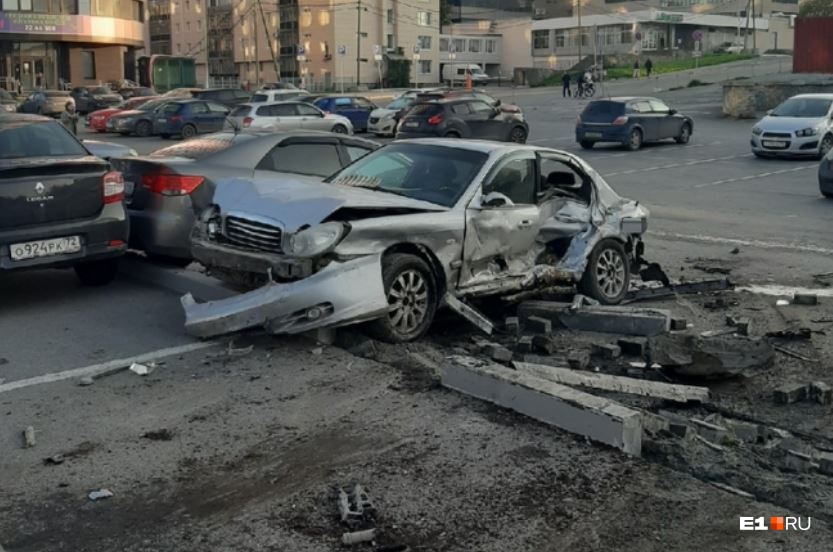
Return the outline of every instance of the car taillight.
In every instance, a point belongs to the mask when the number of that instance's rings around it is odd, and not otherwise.
[[[243,126],[245,127],[249,127],[253,121],[253,118],[249,117],[245,117],[243,120]]]
[[[628,121],[628,117],[626,116],[619,116],[613,121],[612,125],[615,126],[620,126],[625,125]]]
[[[141,180],[141,185],[149,190],[153,193],[166,196],[179,196],[191,194],[197,187],[203,183],[204,178],[200,176],[181,175],[175,174],[152,173],[142,175]]]
[[[124,182],[122,174],[117,171],[110,171],[105,174],[102,179],[102,184],[103,200],[104,204],[109,204],[121,202],[124,197]]]
[[[438,125],[443,122],[443,114],[440,113],[432,116],[427,119],[427,124],[434,126],[434,125]]]
[[[182,120],[182,116],[178,115],[173,115],[169,117],[169,120],[172,122],[179,122]]]

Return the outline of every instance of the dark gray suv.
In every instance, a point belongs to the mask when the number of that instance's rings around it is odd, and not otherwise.
[[[118,259],[126,251],[128,236],[128,222],[123,202],[124,184],[121,174],[110,169],[109,163],[93,155],[74,136],[55,120],[40,116],[17,114],[0,115],[0,243],[0,270],[10,270],[38,268],[74,267],[81,282],[87,285],[103,285],[116,276]]]

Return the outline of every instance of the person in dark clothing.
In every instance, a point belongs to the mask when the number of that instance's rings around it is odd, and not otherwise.
[[[570,90],[571,78],[569,73],[565,72],[562,77],[562,97],[571,97],[571,88]]]
[[[650,77],[652,73],[653,64],[649,57],[645,62],[644,65],[646,71],[647,77]]]

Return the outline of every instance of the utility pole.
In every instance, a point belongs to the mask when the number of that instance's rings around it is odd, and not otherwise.
[[[748,40],[749,30],[749,24],[750,10],[751,0],[748,0],[746,7],[746,20],[744,36],[744,41],[743,48],[744,52],[747,51]]]
[[[582,30],[581,13],[581,6],[582,0],[576,0],[577,5],[578,31],[578,63],[581,63],[582,59],[582,42],[583,34]]]
[[[258,32],[257,19],[256,14],[252,10],[252,20],[254,31],[254,47],[255,53],[256,75],[256,86],[255,90],[260,89],[260,73],[259,50],[259,43]]]
[[[205,6],[205,34],[204,38],[205,42],[205,52],[206,74],[206,88],[211,87],[210,72],[210,53],[209,30],[210,15],[209,14],[209,0],[205,0],[204,4]]]
[[[269,33],[267,23],[264,12],[261,0],[257,0],[258,5],[268,43],[270,52],[273,62],[276,73],[276,82],[280,82],[280,70],[278,61],[277,54],[274,49],[274,43]]]
[[[752,13],[753,35],[753,53],[757,51],[756,21],[755,6],[755,0],[751,0]]]
[[[361,0],[358,0],[357,11],[357,36],[356,59],[356,84],[357,90],[360,83],[361,52],[361,39],[362,35],[361,26],[361,17],[362,5]]]

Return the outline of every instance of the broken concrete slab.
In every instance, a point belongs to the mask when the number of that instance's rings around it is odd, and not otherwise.
[[[615,402],[588,394],[556,383],[490,363],[484,363],[470,357],[450,357],[446,364],[442,378],[442,386],[485,400],[598,442],[612,446],[632,455],[640,455],[642,438],[641,414]]]
[[[629,292],[626,297],[627,302],[667,297],[677,295],[703,293],[728,290],[734,287],[732,283],[726,278],[719,278],[693,282],[672,284],[661,287],[645,288]]]
[[[557,351],[557,346],[554,340],[550,337],[546,335],[534,335],[532,339],[533,350],[536,351],[551,355]]]
[[[517,317],[506,317],[504,324],[504,328],[507,333],[511,335],[519,335],[521,327],[520,326],[520,319]]]
[[[670,331],[684,331],[688,328],[687,320],[683,318],[672,318],[670,324]]]
[[[833,476],[833,453],[821,453],[818,458],[819,462],[819,472],[824,474]]]
[[[512,351],[501,345],[497,344],[492,344],[490,348],[489,355],[491,359],[500,362],[511,362],[513,359],[513,355]]]
[[[726,428],[706,421],[695,418],[690,418],[691,422],[699,435],[711,442],[718,444],[722,443],[728,432]]]
[[[736,316],[737,315],[727,315],[726,320],[727,325],[734,328],[739,335],[748,336],[751,322],[750,322],[749,318]]]
[[[642,421],[643,431],[652,435],[656,435],[670,431],[670,421],[663,417],[646,411],[640,411],[642,416]]]
[[[632,378],[587,372],[578,372],[568,369],[525,362],[517,362],[512,363],[518,371],[561,384],[586,387],[608,391],[632,394],[684,403],[689,402],[707,402],[709,398],[709,392],[707,388],[648,381]]]
[[[811,455],[795,450],[787,450],[784,456],[784,466],[786,469],[798,472],[804,472],[809,471],[817,467],[813,457]]]
[[[621,348],[617,345],[605,343],[594,343],[591,347],[591,354],[605,359],[612,360],[620,357],[622,353]]]
[[[755,424],[737,420],[725,420],[724,423],[735,438],[740,441],[747,443],[755,443],[759,440],[761,433],[759,426]]]
[[[818,305],[818,297],[816,294],[808,293],[795,293],[793,299],[793,304],[798,305],[809,306],[813,306]]]
[[[482,331],[488,335],[492,335],[494,331],[494,325],[488,318],[477,310],[463,302],[447,291],[443,298],[443,302],[451,309],[470,322]]]
[[[537,316],[530,316],[524,319],[524,329],[531,333],[546,335],[550,335],[552,332],[552,322],[545,318]]]
[[[797,384],[793,383],[784,385],[773,392],[773,399],[778,404],[790,404],[805,400],[807,396],[808,389],[806,384]]]
[[[646,341],[637,339],[620,339],[616,342],[620,348],[622,353],[629,356],[633,356],[641,358],[645,357],[646,347]]]
[[[571,308],[571,304],[545,301],[525,301],[518,306],[518,315],[524,325],[530,317],[537,317],[549,320],[554,327],[561,327],[574,330],[625,335],[648,336],[658,335],[669,331],[671,315],[669,311],[654,309],[642,309],[618,306],[586,306],[576,310]]]
[[[770,367],[774,358],[773,348],[763,339],[734,335],[723,335],[707,337],[684,334],[671,334],[652,338],[650,342],[650,353],[652,361],[670,370],[679,376],[712,378],[738,376],[749,370]]]
[[[516,345],[516,350],[521,353],[529,353],[533,352],[533,336],[522,336],[518,341]]]
[[[809,398],[819,404],[826,405],[833,403],[833,387],[823,382],[816,381],[811,383],[809,387]]]
[[[538,364],[563,368],[567,368],[570,366],[566,355],[543,356],[532,354],[523,355],[523,361],[529,363]]]
[[[584,370],[588,368],[590,364],[590,351],[577,349],[568,351],[567,356],[567,362],[570,368],[580,370]]]
[[[36,444],[35,430],[34,430],[33,426],[27,426],[23,432],[24,448],[33,448]]]

